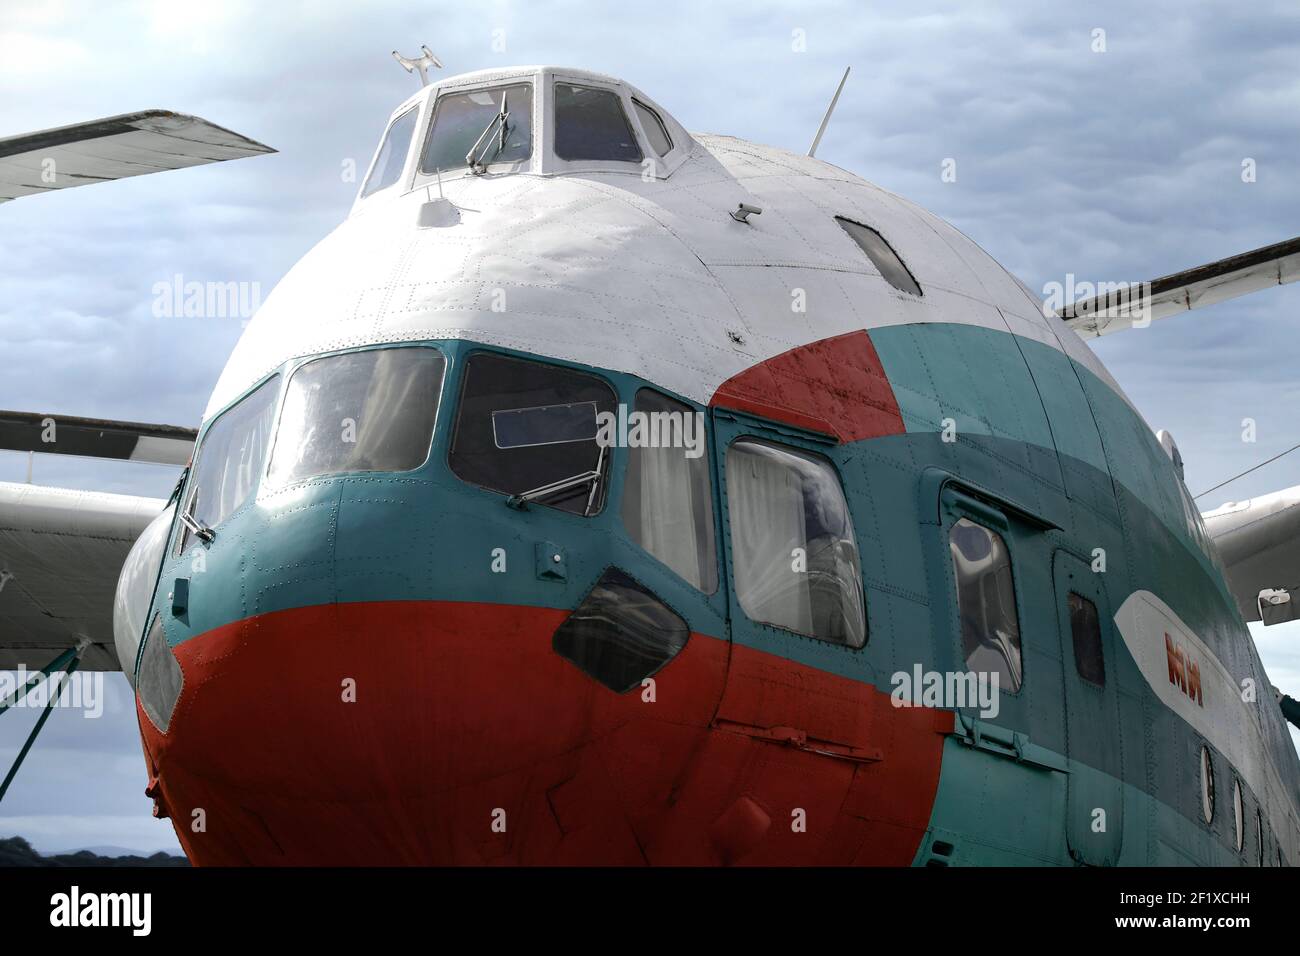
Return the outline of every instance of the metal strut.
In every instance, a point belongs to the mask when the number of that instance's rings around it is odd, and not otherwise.
[[[48,698],[45,706],[0,787],[0,801],[2,801],[17,773],[50,715],[66,683],[79,666],[82,648],[78,646],[61,654],[39,673],[31,678],[7,700],[0,707],[0,713],[4,713],[16,703],[27,696],[34,687],[43,679],[48,682],[52,679],[57,682],[54,691]],[[50,678],[52,671],[65,668],[57,678]]]

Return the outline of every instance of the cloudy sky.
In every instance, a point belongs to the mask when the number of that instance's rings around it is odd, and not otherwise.
[[[356,188],[343,174],[351,162],[364,169],[391,109],[416,88],[388,53],[431,45],[452,73],[515,63],[553,63],[618,74],[646,91],[688,127],[805,151],[844,65],[854,71],[818,155],[922,204],[954,223],[1036,290],[1048,282],[1142,280],[1290,237],[1300,232],[1300,8],[1293,1],[1014,2],[678,3],[630,4],[469,2],[15,2],[0,0],[0,137],[152,107],[196,114],[278,148],[279,154],[16,201],[0,207],[0,408],[195,425],[240,330],[239,320],[161,319],[152,316],[153,284],[171,279],[258,282],[264,296],[306,250],[345,216]],[[1095,348],[1151,424],[1176,435],[1193,495],[1300,441],[1296,283],[1103,340]],[[111,676],[107,714],[98,721],[56,711],[0,811],[0,835],[24,834],[43,850],[108,844],[149,850],[177,846],[169,826],[151,819],[129,691],[121,676]],[[177,477],[167,468],[43,460],[35,463],[38,483],[163,496]],[[1300,693],[1300,625],[1256,634],[1273,682]],[[1299,452],[1200,501],[1203,507],[1300,483]],[[0,756],[6,766],[34,719],[29,711],[0,720]],[[0,452],[0,480],[24,480],[25,460]],[[1257,442],[1242,442],[1242,418],[1257,420]],[[956,182],[940,179],[946,159],[956,160]],[[1253,160],[1255,182],[1242,181],[1245,160]]]

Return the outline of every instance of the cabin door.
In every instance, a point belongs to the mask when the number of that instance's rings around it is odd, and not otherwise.
[[[1067,838],[1069,850],[1076,861],[1089,865],[1116,865],[1121,850],[1123,823],[1122,753],[1115,668],[1115,642],[1113,621],[1100,573],[1094,572],[1089,564],[1068,552],[1057,550],[1053,562],[1054,586],[1061,643],[1066,752],[1070,765],[1067,781]],[[1131,728],[1131,732],[1141,734],[1141,728]]]
[[[715,459],[718,464],[722,533],[732,657],[716,727],[765,742],[777,753],[803,752],[814,762],[829,759],[841,765],[834,783],[838,800],[855,764],[873,758],[867,731],[871,683],[861,649],[866,640],[866,614],[852,516],[840,474],[841,446],[811,433],[714,408]]]

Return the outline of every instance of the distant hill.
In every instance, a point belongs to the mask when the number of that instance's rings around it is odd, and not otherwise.
[[[26,840],[20,837],[0,838],[0,867],[182,867],[190,865],[184,857],[159,852],[147,857],[131,854],[116,856],[104,856],[89,850],[52,855],[43,855],[34,850]]]

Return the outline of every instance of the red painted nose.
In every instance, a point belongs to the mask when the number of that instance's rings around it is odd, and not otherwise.
[[[162,807],[170,814],[187,853],[195,864],[324,865],[586,862],[631,863],[644,861],[628,820],[640,799],[657,793],[678,772],[694,738],[705,731],[717,695],[703,690],[721,674],[725,644],[700,636],[662,674],[675,673],[674,692],[648,708],[637,691],[616,695],[552,651],[552,637],[566,611],[479,604],[396,602],[325,605],[271,613],[202,634],[175,648],[185,681],[167,733],[161,734],[141,711],[142,734]],[[693,694],[696,673],[712,675]],[[609,762],[633,763],[611,776]]]

